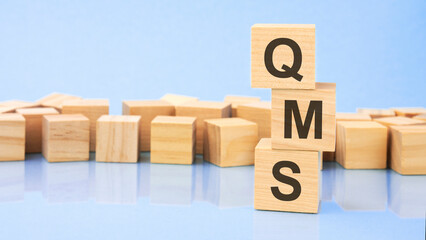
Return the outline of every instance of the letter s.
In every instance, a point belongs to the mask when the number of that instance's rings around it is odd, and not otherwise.
[[[272,172],[275,179],[283,183],[285,183],[293,187],[293,192],[289,194],[284,194],[280,192],[278,187],[277,186],[271,187],[272,194],[278,199],[284,201],[291,201],[295,200],[300,196],[301,192],[301,186],[299,182],[295,179],[287,176],[280,173],[281,168],[282,168],[286,167],[291,169],[293,173],[300,173],[300,169],[296,163],[289,161],[280,161],[273,166]]]

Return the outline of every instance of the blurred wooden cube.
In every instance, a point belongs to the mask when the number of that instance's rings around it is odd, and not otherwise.
[[[371,115],[369,116],[374,119],[376,118],[391,117],[396,116],[395,112],[393,110],[389,109],[378,109],[362,108],[358,108],[357,111],[359,113]]]
[[[408,107],[404,108],[392,108],[392,109],[396,114],[396,116],[400,116],[407,117],[411,118],[421,114],[426,114],[426,109],[422,107]]]
[[[411,125],[407,126],[390,126],[391,134],[391,168],[397,172],[404,175],[426,175],[426,125]]]
[[[262,138],[271,138],[271,102],[262,101],[260,102],[256,102],[245,104],[241,104],[237,106],[237,117],[240,118],[257,123],[259,140]]]
[[[259,97],[241,96],[233,96],[229,95],[225,97],[224,102],[231,103],[232,113],[232,117],[237,117],[237,109],[238,105],[247,103],[256,102],[260,102],[260,98]]]
[[[424,121],[417,119],[399,116],[395,117],[390,117],[374,119],[374,121],[375,121],[383,125],[388,127],[393,126],[413,125],[419,125],[426,124]]]
[[[7,113],[11,113],[15,112],[15,108],[10,106],[0,106],[0,114]]]
[[[372,119],[370,115],[365,113],[336,113],[336,121],[371,121]]]
[[[176,116],[191,116],[196,117],[196,154],[203,154],[204,124],[204,120],[218,118],[229,118],[231,115],[231,104],[222,102],[200,101],[193,101],[191,102],[187,102],[176,106]]]
[[[97,135],[96,144],[96,162],[111,162],[134,163],[138,162],[139,152],[139,129],[141,117],[139,116],[121,116],[103,115],[98,119],[97,124],[96,137]]]
[[[18,114],[0,114],[0,161],[12,161],[25,160],[25,119],[22,115]]]
[[[187,96],[183,95],[171,94],[165,94],[162,98],[161,96],[161,100],[164,100],[175,106],[178,105],[188,102],[194,101],[198,101],[199,99],[196,97]]]
[[[336,157],[336,161],[341,164],[344,168],[351,169],[382,169],[386,168],[387,138],[387,128],[376,122],[370,121],[339,121],[337,124],[337,136]]]
[[[194,117],[157,116],[151,123],[151,163],[181,164],[192,164],[195,156],[195,149],[196,133],[195,126],[196,118]]]
[[[426,121],[426,114],[422,114],[418,115],[412,118],[415,119]]]
[[[20,108],[26,108],[39,107],[41,106],[37,103],[25,101],[19,100],[10,100],[8,101],[0,102],[0,107],[9,107],[13,108],[13,111]]]
[[[40,153],[42,150],[42,128],[43,116],[48,115],[57,115],[60,113],[54,108],[23,108],[21,109],[17,109],[16,112],[23,115],[26,120],[26,139],[25,146],[26,153]]]
[[[336,131],[335,110],[336,84],[332,83],[316,83],[316,89],[312,90],[274,89],[272,89],[272,124],[271,128],[272,148],[277,149],[309,150],[326,151],[335,151],[335,135]]]
[[[59,115],[43,115],[43,130],[42,134],[43,144],[42,153],[48,162],[84,161],[89,160],[90,122],[89,124],[89,119],[81,114],[63,114]]]
[[[170,103],[166,101],[162,100],[133,100],[131,101],[123,101],[122,112],[123,115],[134,115],[141,116],[140,124],[139,129],[140,133],[139,148],[140,151],[150,151],[151,139],[150,141],[151,129],[151,122],[155,117],[160,115],[169,116],[175,116],[175,107]]]
[[[62,108],[62,104],[67,101],[74,100],[78,100],[83,99],[80,97],[66,94],[58,93],[52,93],[38,100],[39,101],[35,102],[43,107],[52,107],[56,109],[60,112],[61,112]]]
[[[218,119],[210,119],[205,121],[204,138],[204,160],[208,161],[221,167],[239,166],[248,165],[253,165],[254,161],[254,150],[258,142],[258,131],[256,123],[240,118],[222,118]]]
[[[283,150],[277,149],[272,149],[271,143],[271,139],[261,139],[255,150],[255,192],[254,205],[255,209],[264,210],[312,213],[317,213],[320,199],[319,188],[320,167],[318,151]]]

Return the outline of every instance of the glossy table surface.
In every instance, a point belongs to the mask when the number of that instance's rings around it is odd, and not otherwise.
[[[425,239],[426,183],[426,176],[402,176],[390,170],[346,170],[335,163],[325,163],[322,175],[321,205],[319,214],[307,214],[259,211],[253,209],[253,194],[254,170],[253,166],[244,167],[220,168],[203,161],[199,155],[194,164],[186,166],[149,164],[149,153],[142,153],[139,164],[97,163],[93,160],[87,162],[49,163],[39,154],[28,155],[25,162],[0,162],[0,239]]]

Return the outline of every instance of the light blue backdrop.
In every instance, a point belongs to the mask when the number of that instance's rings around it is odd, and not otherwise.
[[[112,113],[120,113],[122,99],[155,99],[168,92],[197,96],[206,100],[222,100],[225,94],[257,95],[266,100],[270,100],[270,89],[250,89],[250,27],[255,23],[316,23],[317,81],[337,82],[337,111],[353,111],[359,107],[426,106],[425,88],[426,74],[426,1],[189,1],[0,1],[0,100],[15,99],[34,100],[53,91],[69,93],[89,98],[110,98]]]

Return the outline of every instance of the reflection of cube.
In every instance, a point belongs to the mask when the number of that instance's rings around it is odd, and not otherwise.
[[[88,118],[90,122],[90,151],[96,151],[96,123],[97,119],[103,115],[109,114],[109,101],[105,99],[86,99],[82,100],[74,100],[63,103],[62,108],[62,114],[82,114]]]
[[[393,110],[389,109],[376,109],[362,108],[358,108],[357,111],[357,113],[367,114],[371,116],[370,117],[374,119],[376,118],[391,117],[395,116],[395,112]]]
[[[344,167],[348,169],[377,169],[386,168],[387,137],[387,128],[373,121],[341,121],[337,123],[337,140],[336,161],[340,163]]]
[[[19,201],[24,199],[25,187],[25,165],[26,163],[22,161],[18,161],[16,162],[2,162],[0,166],[0,202],[14,202]]]
[[[256,147],[255,158],[255,190],[254,205],[255,209],[263,210],[284,211],[294,212],[317,213],[319,205],[319,175],[320,171],[319,158],[319,153],[315,151],[284,150],[272,149],[271,144],[271,139],[261,139]]]
[[[43,117],[43,131],[42,136],[43,142],[42,155],[50,162],[81,161],[87,161],[89,158],[89,142],[90,138],[89,123],[89,119],[80,114],[64,114],[60,115],[47,115]]]
[[[25,118],[18,114],[0,114],[0,161],[4,161],[25,160]]]
[[[97,120],[96,158],[96,162],[131,162],[135,163],[138,161],[139,151],[138,149],[139,145],[139,125],[141,117],[139,116],[118,116],[104,115]]]
[[[257,123],[258,129],[259,140],[262,138],[271,138],[271,102],[262,101],[260,102],[256,102],[238,105],[237,110],[237,117],[251,121]]]
[[[225,97],[224,102],[231,103],[232,111],[232,117],[237,117],[237,109],[238,105],[243,104],[254,102],[260,102],[260,98],[258,97],[240,96],[231,96],[229,95]]]
[[[187,164],[192,164],[195,153],[195,125],[196,117],[184,117],[162,116],[157,116],[151,123],[151,163]]]
[[[391,132],[391,168],[401,174],[408,175],[422,174],[426,174],[426,125],[421,125],[415,126],[393,126],[390,128]]]
[[[394,110],[397,116],[412,117],[422,114],[426,114],[426,109],[422,107],[409,107],[405,108],[395,108],[391,109]]]
[[[255,147],[258,142],[258,131],[256,123],[239,118],[224,118],[220,119],[211,119],[205,121],[204,146],[204,159],[216,165],[223,167],[248,165],[252,165],[254,162],[254,151]]]

